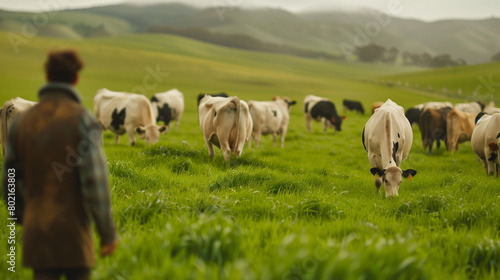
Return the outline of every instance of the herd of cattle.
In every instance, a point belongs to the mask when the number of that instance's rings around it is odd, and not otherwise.
[[[483,162],[487,174],[492,175],[499,172],[498,146],[500,142],[500,114],[500,110],[491,103],[486,106],[480,101],[454,105],[448,102],[432,102],[416,105],[405,112],[403,108],[389,99],[385,102],[378,102],[372,105],[372,113],[363,130],[362,141],[367,153],[377,189],[384,185],[386,196],[398,195],[398,191],[402,178],[410,178],[416,175],[416,171],[412,169],[402,171],[399,166],[408,155],[412,145],[413,138],[412,125],[417,124],[421,132],[424,149],[428,149],[431,154],[434,141],[440,148],[440,142],[444,141],[449,151],[458,150],[459,144],[471,139],[474,152]],[[229,161],[232,154],[237,157],[241,155],[245,142],[250,148],[253,138],[258,148],[261,135],[272,134],[274,147],[279,134],[282,148],[287,133],[291,108],[297,102],[286,98],[274,97],[272,101],[247,101],[222,93],[216,94],[199,94],[198,99],[199,123],[211,161],[215,155],[213,144],[221,149],[225,161]],[[135,134],[144,139],[147,146],[157,142],[160,135],[170,129],[170,123],[175,121],[176,132],[184,111],[184,95],[177,89],[155,94],[149,101],[144,95],[99,89],[94,98],[94,113],[103,130],[109,130],[115,134],[115,139],[118,144],[120,135],[127,134],[130,146],[135,144]],[[326,98],[309,95],[304,98],[304,113],[307,131],[310,132],[312,120],[323,123],[323,133],[330,127],[339,132],[344,118],[337,113],[334,103]],[[0,110],[0,129],[3,153],[5,153],[5,142],[9,127],[15,117],[36,104],[18,97],[6,102]],[[364,115],[365,111],[360,101],[343,100],[343,110],[354,110]],[[157,125],[161,121],[165,125]]]

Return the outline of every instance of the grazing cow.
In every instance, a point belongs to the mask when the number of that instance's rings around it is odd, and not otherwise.
[[[478,121],[471,137],[471,144],[474,152],[482,162],[487,175],[495,175],[498,177],[500,166],[499,150],[500,142],[500,113],[494,113],[496,114],[482,116]]]
[[[29,101],[19,97],[15,98],[5,102],[3,106],[0,110],[0,138],[2,146],[2,154],[5,154],[5,148],[9,129],[14,119],[19,115],[34,106],[38,102]]]
[[[335,135],[339,131],[341,131],[341,126],[342,122],[345,118],[345,116],[342,117],[338,116],[334,103],[333,103],[326,98],[324,98],[312,95],[307,95],[304,100],[304,112],[306,120],[306,127],[308,132],[311,133],[311,123],[313,119],[318,122],[321,121],[323,122],[323,132],[326,134],[327,127],[335,128]]]
[[[404,114],[404,109],[389,99],[370,117],[364,128],[362,137],[364,148],[368,153],[368,157],[371,167],[370,172],[374,175],[375,185],[378,190],[384,182],[385,197],[397,196],[402,177],[410,179],[418,173],[412,169],[408,169],[403,172],[400,168],[401,162],[407,157],[412,145],[413,135],[411,126]]]
[[[200,93],[197,98],[197,103],[199,107],[199,105],[201,100],[205,95],[209,95],[213,97],[227,97],[225,98],[229,97],[226,93],[222,92],[218,93],[216,93],[210,94]]]
[[[198,109],[199,113],[199,123],[204,136],[205,142],[207,146],[210,160],[213,160],[215,153],[212,145],[214,145],[221,149],[226,162],[229,161],[232,153],[237,157],[241,156],[245,141],[249,141],[252,132],[253,124],[249,111],[248,105],[245,101],[241,100],[236,97],[214,97],[207,95],[201,99]]]
[[[485,107],[484,103],[480,101],[474,101],[476,102],[465,103],[461,103],[455,104],[454,109],[464,112],[473,114],[477,114],[476,115],[483,111]]]
[[[289,114],[291,110],[291,106],[296,104],[296,101],[290,101],[290,99],[286,97],[282,99],[274,96],[273,101],[257,101],[249,100],[248,104],[253,124],[253,136],[255,139],[257,148],[259,145],[261,135],[272,134],[273,136],[273,146],[276,146],[276,136],[281,133],[281,147],[284,148],[284,142],[290,118]],[[252,136],[248,143],[249,149],[251,146]]]
[[[110,129],[115,135],[116,143],[119,143],[119,136],[127,133],[130,146],[136,144],[134,133],[138,134],[140,138],[145,138],[146,145],[154,144],[158,141],[160,134],[165,133],[168,126],[157,126],[151,104],[145,96],[137,94],[120,92],[115,92],[100,88],[94,98],[94,112],[103,130]]]
[[[459,144],[470,140],[475,126],[474,126],[476,114],[465,113],[455,109],[452,109],[447,116],[447,147],[450,152],[453,153],[453,150],[459,151]]]
[[[350,100],[344,99],[343,102],[344,110],[344,114],[345,114],[347,110],[353,111],[352,110],[362,113],[363,115],[365,111],[361,103],[362,102]]]
[[[176,122],[175,130],[177,131],[184,111],[184,98],[183,94],[179,90],[175,89],[168,90],[170,91],[155,94],[151,99],[151,103],[153,107],[153,112],[155,116],[156,122],[163,121],[166,126],[169,126],[170,122],[171,121],[175,120]]]
[[[406,117],[412,126],[415,124],[419,124],[420,118],[420,116],[422,112],[422,110],[418,108],[413,107],[408,109],[407,110],[405,114]]]
[[[385,102],[381,102],[380,101],[373,103],[372,108],[372,115],[374,114],[375,110],[382,106],[384,103]]]
[[[429,109],[423,112],[420,117],[419,126],[421,133],[422,141],[424,151],[428,146],[429,150],[429,155],[432,151],[432,147],[435,140],[438,150],[440,146],[440,140],[443,140],[446,144],[447,136],[447,129],[446,116],[451,110],[450,106],[445,108],[437,109]]]
[[[439,109],[448,107],[453,108],[453,104],[449,102],[427,102],[422,105],[424,105],[422,109],[422,111],[424,111],[428,109]]]

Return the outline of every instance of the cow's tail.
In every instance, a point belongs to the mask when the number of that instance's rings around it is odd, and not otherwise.
[[[14,105],[13,104],[11,100],[10,100],[6,102],[2,108],[1,112],[0,129],[1,134],[0,136],[2,148],[2,154],[5,155],[5,150],[6,142],[8,131],[7,123],[8,119],[8,114],[9,108]]]
[[[235,104],[236,109],[235,124],[234,128],[235,126],[236,133],[234,143],[232,143],[231,148],[235,156],[238,156],[239,152],[240,151],[238,151],[241,134],[241,130],[244,129],[244,125],[241,124],[241,117],[240,119],[241,111],[241,102],[239,98],[237,97],[233,97],[231,101],[231,102]]]

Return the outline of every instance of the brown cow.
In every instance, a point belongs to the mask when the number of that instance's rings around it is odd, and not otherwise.
[[[447,130],[446,116],[451,110],[450,106],[445,108],[437,109],[429,109],[423,112],[420,117],[419,124],[423,145],[423,149],[425,150],[429,147],[429,154],[432,153],[432,147],[435,140],[438,150],[440,146],[440,141],[443,140],[446,144],[447,136]]]
[[[447,147],[450,152],[453,153],[453,150],[459,151],[459,144],[470,140],[475,126],[475,119],[476,115],[459,111],[460,110],[452,109],[447,116]]]

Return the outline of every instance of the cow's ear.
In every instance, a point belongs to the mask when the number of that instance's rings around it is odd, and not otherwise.
[[[289,106],[291,106],[296,104],[298,103],[294,100],[295,101],[291,101],[289,104]]]
[[[370,171],[372,174],[372,175],[381,177],[382,176],[384,175],[386,170],[385,169],[381,169],[377,167],[373,168],[371,168]]]
[[[403,171],[402,176],[407,179],[410,180],[417,174],[417,171],[412,169],[408,169]]]
[[[342,116],[342,120],[345,120],[346,118],[346,116]]]
[[[169,127],[164,125],[159,127],[159,132],[162,134],[166,132],[168,128]]]
[[[143,126],[139,126],[138,128],[137,126],[135,130],[136,132],[142,140],[143,139],[145,138],[145,132],[146,132],[144,127]]]

